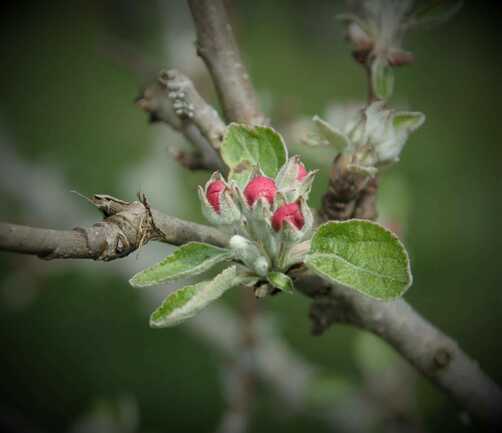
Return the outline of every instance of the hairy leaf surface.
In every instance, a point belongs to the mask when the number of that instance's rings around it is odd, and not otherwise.
[[[231,169],[229,178],[235,181],[243,188],[249,178],[254,167],[259,166],[265,175],[274,179],[280,169],[287,159],[287,150],[284,142],[281,136],[271,128],[267,127],[259,126],[252,127],[250,126],[232,123],[228,128],[223,141],[221,149],[221,153],[225,162]]]
[[[137,287],[144,287],[161,284],[161,283],[185,277],[199,274],[206,271],[216,264],[231,258],[231,252],[226,249],[216,247],[208,244],[196,242],[190,242],[178,248],[175,252],[156,264],[136,274],[130,281],[131,285]]]
[[[342,222],[329,222],[319,227],[312,240],[310,254],[305,258],[305,263],[311,270],[330,281],[355,289],[371,297],[382,300],[389,300],[401,296],[411,284],[412,280],[408,255],[404,247],[400,241],[393,233],[376,223],[364,220],[351,220]]]
[[[199,283],[181,288],[170,294],[156,310],[152,314],[150,318],[150,326],[155,328],[170,327],[174,326],[187,319],[191,318],[213,301],[220,297],[229,289],[243,282],[245,278],[237,274],[237,266],[231,266],[219,274],[212,280]]]

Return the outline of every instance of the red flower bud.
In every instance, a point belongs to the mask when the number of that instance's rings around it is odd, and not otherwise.
[[[272,220],[272,226],[275,231],[279,231],[282,228],[284,221],[288,221],[297,228],[300,229],[303,227],[305,222],[299,206],[297,203],[291,203],[289,204],[285,204],[278,208],[273,215]]]
[[[308,174],[308,173],[305,167],[302,163],[298,163],[297,166],[297,173],[296,180],[302,181]]]
[[[271,205],[275,198],[277,192],[277,188],[274,181],[268,177],[262,176],[257,176],[249,182],[244,190],[244,195],[249,205],[252,206],[260,197],[264,197]]]
[[[207,189],[206,196],[208,201],[215,211],[218,213],[220,212],[220,194],[225,188],[225,183],[221,180],[216,180],[209,185]]]

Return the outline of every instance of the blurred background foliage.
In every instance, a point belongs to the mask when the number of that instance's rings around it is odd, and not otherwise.
[[[214,101],[214,91],[192,44],[195,38],[187,6],[181,1],[83,1],[19,2],[2,8],[0,31],[0,98],[1,220],[62,229],[93,222],[100,216],[70,189],[86,194],[105,193],[132,200],[139,190],[145,192],[154,206],[177,216],[203,222],[194,189],[208,174],[187,172],[172,161],[168,148],[187,145],[163,125],[151,125],[133,103],[141,88],[163,67],[177,67],[195,79],[203,94]],[[44,262],[32,257],[0,254],[0,421],[14,431],[39,432],[85,431],[87,419],[103,415],[128,425],[115,431],[176,432],[215,431],[224,408],[224,393],[221,379],[226,359],[211,343],[194,335],[186,325],[167,330],[150,330],[142,292],[127,285],[127,276],[167,253],[166,246],[149,246],[119,263]],[[380,201],[385,222],[399,225],[412,256],[415,284],[405,297],[424,315],[457,340],[497,382],[502,383],[500,364],[502,297],[500,271],[500,162],[502,158],[500,117],[501,86],[499,12],[484,2],[467,2],[459,14],[442,26],[412,34],[405,44],[417,56],[415,65],[397,70],[395,105],[426,112],[427,124],[411,138],[400,163],[383,176]],[[312,200],[316,206],[326,185],[330,152],[302,148],[292,126],[298,119],[324,113],[335,104],[366,99],[365,73],[351,58],[335,15],[342,5],[335,1],[241,1],[235,1],[231,9],[242,50],[263,103],[277,128],[288,135],[292,151],[301,153],[310,168],[321,168]],[[330,378],[311,390],[310,400],[317,410],[290,411],[260,381],[251,432],[283,431],[340,431],[316,411],[327,401],[337,407],[345,388],[367,386],[368,370],[399,372],[405,366],[383,346],[354,329],[336,326],[316,339],[309,334],[308,298],[280,296],[260,302],[260,308],[273,316],[276,327],[289,346]],[[413,381],[414,415],[423,432],[474,431],[452,404],[415,372],[405,373]],[[225,298],[229,306],[236,303],[235,293]],[[366,431],[385,431],[377,422]],[[368,414],[354,410],[351,416],[363,418]]]

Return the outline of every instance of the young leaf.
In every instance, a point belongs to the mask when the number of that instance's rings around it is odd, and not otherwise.
[[[150,318],[150,326],[156,328],[169,327],[174,326],[187,319],[195,315],[213,301],[222,296],[225,291],[241,283],[247,278],[237,274],[237,266],[231,266],[219,274],[211,281],[206,281],[181,288],[170,294],[156,310],[152,314]]]
[[[395,129],[399,132],[403,132],[410,133],[418,129],[425,121],[425,115],[419,112],[397,111],[392,116],[392,123]]]
[[[293,282],[291,278],[285,274],[278,272],[273,271],[268,273],[267,278],[268,282],[273,286],[285,292],[292,294],[294,291],[294,286]]]
[[[160,262],[138,273],[129,281],[132,286],[137,287],[145,287],[154,285],[180,278],[199,274],[206,271],[216,264],[231,258],[232,254],[229,250],[198,242],[190,242],[180,247],[172,254],[168,256]]]
[[[339,153],[343,152],[350,146],[350,142],[347,136],[338,130],[333,126],[316,115],[312,118],[317,127],[319,133],[321,137],[325,140]]]
[[[376,223],[364,220],[350,220],[342,222],[329,222],[319,227],[312,240],[310,253],[305,260],[305,264],[314,272],[330,281],[355,289],[368,296],[381,300],[389,300],[401,296],[411,284],[412,280],[408,255],[403,245],[394,234]]]
[[[392,96],[394,87],[394,78],[393,71],[391,67],[388,63],[386,59],[381,57],[376,57],[372,63],[371,68],[371,72],[372,88],[374,93],[377,98],[386,101]]]
[[[224,160],[231,170],[229,177],[241,186],[247,176],[254,166],[259,166],[265,175],[272,178],[275,178],[280,168],[287,161],[287,150],[284,142],[281,136],[271,128],[260,126],[253,127],[241,124],[231,123],[227,129],[221,148],[221,153]]]

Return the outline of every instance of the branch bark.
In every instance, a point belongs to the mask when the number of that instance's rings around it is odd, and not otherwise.
[[[104,220],[88,228],[76,228],[72,230],[53,230],[6,223],[0,223],[0,250],[35,255],[45,259],[70,258],[85,258],[108,261],[126,256],[151,240],[160,240],[175,245],[181,245],[190,241],[198,241],[223,246],[227,244],[227,236],[215,228],[186,221],[166,215],[155,209],[151,209],[146,202],[136,201],[130,203],[107,195],[96,195],[89,200],[105,215]]]
[[[379,336],[392,346],[419,371],[441,389],[446,392],[459,407],[465,409],[470,414],[495,428],[502,426],[502,391],[480,367],[478,363],[467,355],[454,340],[443,333],[421,316],[403,299],[390,302],[377,301],[362,295],[355,291],[336,285],[330,286],[320,278],[312,275],[300,275],[295,285],[307,295],[314,298],[311,313],[314,334],[319,334],[335,323],[350,324],[369,331]]]
[[[146,87],[136,100],[136,104],[149,114],[152,122],[163,122],[182,134],[194,145],[196,151],[191,154],[179,152],[174,156],[185,167],[192,170],[199,169],[219,170],[224,171],[225,167],[218,152],[224,133],[225,125],[214,108],[209,105],[198,93],[190,79],[175,69],[161,72],[158,79]]]
[[[251,83],[248,71],[242,60],[224,4],[221,0],[188,0],[196,28],[197,34],[197,52],[206,64],[212,77],[227,120],[253,124],[266,124],[267,120],[259,110],[257,98]]]

